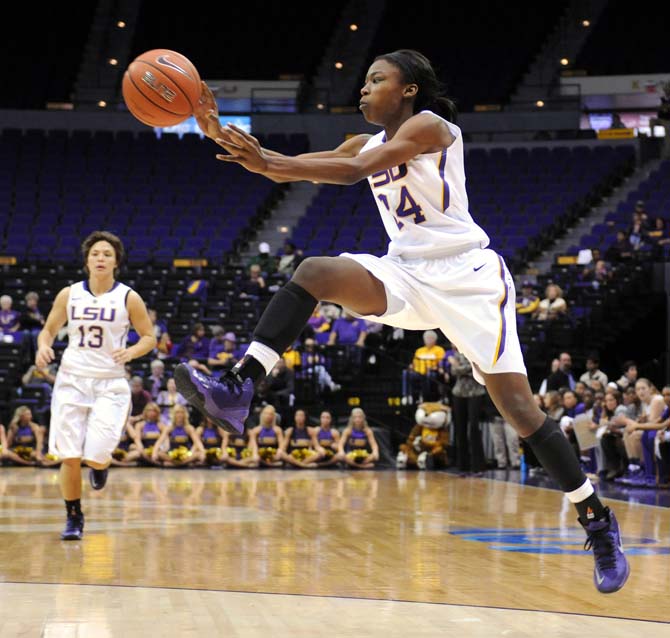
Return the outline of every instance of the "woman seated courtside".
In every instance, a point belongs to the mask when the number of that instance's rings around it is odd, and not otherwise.
[[[139,459],[142,464],[155,465],[152,455],[153,449],[160,437],[162,433],[168,425],[160,419],[160,408],[158,404],[154,402],[149,402],[144,408],[140,419],[134,426],[136,438],[140,445],[139,450],[140,454]]]
[[[198,465],[217,466],[223,464],[225,431],[222,427],[215,425],[210,418],[205,416],[202,422],[195,430],[204,451],[204,459],[198,463]]]
[[[319,426],[312,428],[318,446],[323,452],[322,456],[316,461],[317,467],[330,467],[338,465],[343,461],[343,457],[339,451],[340,433],[338,429],[333,426],[333,414],[326,409],[321,411],[319,419]]]
[[[112,453],[111,465],[118,467],[132,467],[137,466],[140,458],[142,445],[138,438],[135,428],[128,419],[123,429],[122,433],[116,448]]]
[[[242,433],[229,433],[224,431],[223,446],[223,454],[222,461],[226,467],[230,467],[238,469],[245,469],[258,468],[260,463],[260,459],[256,441],[256,437],[250,436],[250,431],[246,430]]]
[[[249,439],[256,445],[260,459],[260,467],[283,467],[283,462],[281,450],[284,439],[284,434],[277,422],[277,415],[274,406],[270,405],[266,405],[261,411],[259,425],[251,429],[249,433]]]
[[[173,410],[173,418],[170,424],[164,429],[152,451],[152,459],[155,464],[165,467],[184,467],[203,462],[206,455],[194,427],[189,421],[188,411],[184,406],[176,405]]]
[[[326,455],[325,451],[320,447],[316,441],[315,433],[307,424],[307,415],[304,409],[297,409],[294,415],[294,424],[286,429],[284,433],[284,441],[281,450],[283,459],[289,464],[294,467],[304,469],[312,469],[317,467],[316,461]]]
[[[350,415],[347,425],[343,431],[340,439],[339,452],[348,467],[358,469],[373,469],[379,460],[379,448],[373,431],[368,424],[365,413],[362,408],[353,408]]]

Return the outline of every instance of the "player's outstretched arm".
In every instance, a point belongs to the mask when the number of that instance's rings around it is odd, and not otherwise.
[[[57,294],[44,326],[38,336],[35,364],[38,369],[45,368],[54,360],[55,356],[52,346],[57,334],[67,321],[67,302],[69,295],[69,287],[65,287]]]
[[[249,171],[272,176],[274,180],[309,180],[327,183],[348,185],[353,184],[379,171],[385,170],[409,161],[420,154],[437,151],[451,145],[455,138],[444,121],[429,113],[422,113],[412,117],[402,124],[392,139],[367,152],[350,157],[291,157],[265,153],[253,136],[232,125],[226,125],[227,139],[219,138],[216,142],[229,153],[216,155],[218,160],[239,163]]]

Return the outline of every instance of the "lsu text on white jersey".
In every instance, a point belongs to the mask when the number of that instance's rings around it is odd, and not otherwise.
[[[437,258],[461,253],[476,248],[486,248],[489,243],[489,236],[473,219],[468,209],[462,135],[459,127],[441,118],[447,124],[455,139],[451,145],[439,151],[419,155],[407,162],[371,175],[368,180],[389,238],[388,254],[406,259]],[[365,152],[386,143],[385,131],[381,131],[368,140],[360,152]],[[432,111],[421,111],[437,117]]]
[[[68,335],[68,345],[63,354],[61,367],[64,371],[81,376],[99,378],[124,377],[124,366],[113,361],[112,354],[114,350],[125,347],[130,325],[129,316],[126,305],[127,297],[131,289],[126,285],[116,281],[112,288],[104,294],[96,296],[91,292],[87,280],[70,285],[67,307]]]

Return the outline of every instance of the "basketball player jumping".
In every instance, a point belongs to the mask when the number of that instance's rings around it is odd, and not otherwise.
[[[267,375],[286,348],[296,340],[319,300],[334,302],[366,319],[412,330],[440,329],[471,361],[477,380],[484,384],[499,411],[533,450],[539,461],[576,507],[578,518],[587,535],[585,549],[594,549],[594,584],[601,593],[619,591],[629,576],[629,564],[623,552],[619,527],[613,512],[600,501],[559,425],[545,414],[534,403],[516,329],[513,280],[501,256],[488,248],[489,237],[471,218],[465,184],[463,141],[452,102],[442,95],[442,89],[430,62],[417,51],[401,50],[378,56],[370,67],[361,94],[360,109],[367,121],[383,128],[377,135],[357,135],[333,150],[290,157],[262,148],[254,137],[231,125],[220,127],[213,96],[205,84],[197,117],[202,130],[227,152],[216,156],[218,160],[237,163],[276,182],[305,180],[348,185],[367,177],[389,239],[388,253],[380,258],[372,255],[344,253],[337,257],[312,257],[301,262],[290,281],[275,294],[260,319],[246,354],[228,375],[217,381],[182,363],[174,370],[178,389],[196,408],[233,431],[243,431],[255,382]]]
[[[127,419],[131,404],[130,388],[125,376],[124,364],[151,351],[156,344],[153,327],[141,295],[114,279],[125,257],[123,244],[117,236],[105,231],[94,231],[84,241],[81,248],[88,279],[64,288],[57,294],[43,329],[39,334],[36,361],[38,368],[46,367],[54,358],[53,343],[60,329],[68,323],[68,344],[57,373],[52,395],[49,451],[62,459],[60,471],[60,489],[66,505],[67,519],[61,540],[79,540],[83,537],[84,517],[81,508],[81,459],[90,467],[89,480],[94,490],[102,489],[106,482],[112,453],[116,447]],[[141,338],[133,346],[126,348],[126,338],[131,324]]]

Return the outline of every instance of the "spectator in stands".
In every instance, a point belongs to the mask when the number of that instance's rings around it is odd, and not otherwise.
[[[581,282],[589,282],[596,288],[606,284],[611,280],[613,273],[606,261],[602,259],[594,260],[585,266],[580,275]]]
[[[206,329],[204,324],[200,322],[196,322],[192,327],[191,334],[187,335],[182,341],[179,350],[179,358],[184,361],[193,359],[201,363],[205,364],[209,357],[210,338],[206,336]]]
[[[560,361],[558,358],[554,358],[550,365],[550,371],[549,375],[542,380],[540,387],[537,394],[541,397],[544,397],[547,391],[547,384],[549,377],[559,369],[560,365]]]
[[[582,457],[581,451],[574,431],[573,425],[575,417],[585,412],[584,404],[578,402],[577,395],[571,389],[565,389],[561,397],[561,401],[563,409],[562,415],[560,419],[560,424],[561,428],[573,447],[578,458]],[[581,459],[585,464],[590,460],[587,455]]]
[[[290,277],[294,272],[297,267],[302,260],[302,252],[296,248],[295,244],[290,241],[286,241],[284,247],[283,253],[279,258],[277,266],[277,272]]]
[[[148,404],[153,401],[151,394],[145,389],[142,377],[137,374],[130,379],[131,401],[131,409],[129,421],[133,425],[143,419],[143,412]]]
[[[612,118],[611,123],[609,129],[623,129],[627,128],[621,118],[620,114],[616,112],[612,114]]]
[[[554,320],[567,316],[568,307],[567,303],[563,297],[563,291],[556,283],[551,283],[545,287],[545,298],[541,300],[535,313],[534,318],[541,321]]]
[[[438,369],[446,354],[445,349],[437,344],[438,336],[437,332],[433,330],[426,330],[422,336],[424,345],[416,349],[412,360],[406,369],[402,371],[402,405],[412,404],[416,402],[436,400],[438,395],[437,384]]]
[[[623,426],[618,424],[617,417],[626,415],[626,409],[622,402],[622,395],[618,390],[609,389],[605,394],[602,410],[598,422],[600,430],[600,440],[599,444],[602,451],[605,474],[604,479],[610,481],[623,475],[628,465],[628,461],[623,440]]]
[[[560,393],[556,390],[548,390],[543,398],[545,413],[553,419],[559,422],[564,413],[564,410]]]
[[[579,380],[587,386],[595,390],[604,391],[604,390],[608,383],[608,377],[599,367],[600,363],[598,355],[593,353],[586,358],[586,371],[581,376]],[[593,388],[592,382],[595,380],[600,381],[603,387],[597,388]]]
[[[311,378],[315,380],[319,393],[327,389],[332,392],[336,392],[340,390],[341,386],[333,380],[326,366],[326,358],[318,349],[315,339],[307,338],[303,344],[301,355],[300,365],[297,374],[299,378]]]
[[[156,402],[160,408],[162,420],[166,423],[171,422],[173,409],[176,405],[181,405],[185,406],[189,404],[184,397],[178,392],[175,380],[171,377],[166,379],[166,387],[159,392],[156,398]]]
[[[170,356],[172,352],[173,344],[168,331],[167,323],[163,320],[159,318],[156,310],[152,308],[148,308],[148,313],[153,326],[154,332],[157,342],[157,346],[154,352],[155,356],[161,359],[164,359]]]
[[[0,297],[0,335],[15,335],[21,330],[21,314],[17,311],[12,309],[13,303],[13,298],[9,295],[5,294]]]
[[[379,447],[372,429],[367,422],[366,415],[362,408],[353,408],[350,414],[347,425],[341,434],[338,452],[348,467],[358,469],[373,469],[379,460]]]
[[[273,255],[271,253],[270,245],[266,242],[260,242],[258,248],[258,253],[249,260],[248,266],[256,265],[260,266],[259,272],[264,276],[268,276],[274,274],[277,270],[277,264],[278,266],[277,258]]]
[[[144,387],[150,394],[152,398],[155,401],[161,391],[165,389],[167,378],[165,371],[165,365],[163,361],[159,359],[155,359],[151,361],[150,368],[151,371],[149,376],[144,379]]]
[[[349,363],[356,369],[360,369],[365,341],[367,334],[367,325],[365,320],[357,317],[347,311],[343,311],[342,316],[338,318],[333,322],[327,345],[343,345],[347,346],[347,355]]]
[[[315,307],[302,334],[303,340],[308,337],[314,338],[319,345],[325,345],[328,341],[333,320],[331,317],[326,316],[325,308],[323,304],[319,303]]]
[[[628,239],[633,251],[638,251],[644,245],[647,240],[647,234],[650,229],[648,224],[644,219],[642,210],[638,207],[644,202],[639,201],[633,214],[631,223],[626,232]]]
[[[270,397],[270,402],[278,407],[280,414],[284,415],[285,411],[293,405],[295,386],[295,371],[287,366],[285,358],[280,358],[266,378]]]
[[[471,473],[479,476],[486,468],[486,461],[484,453],[481,426],[486,391],[485,387],[477,382],[473,376],[471,362],[454,346],[453,360],[451,362],[451,374],[456,379],[452,391],[452,415],[453,419],[456,449],[456,463],[459,471],[464,474]]]
[[[239,354],[237,351],[237,337],[233,331],[225,332],[223,326],[214,326],[211,328],[212,336],[209,347],[209,353],[207,361],[208,366],[217,377],[233,367],[239,360]]]
[[[587,388],[586,383],[580,379],[580,380],[576,381],[575,386],[573,390],[577,397],[580,402],[584,401],[583,400],[584,394]]]
[[[572,365],[572,359],[570,353],[566,352],[562,352],[559,356],[559,364],[556,371],[548,376],[546,386],[546,390],[558,390],[562,388],[569,388],[573,391],[576,383],[571,371]]]
[[[268,293],[268,289],[261,269],[261,265],[257,264],[251,264],[249,267],[249,272],[248,277],[241,280],[238,285],[238,293],[241,298],[259,299]]]
[[[34,364],[31,365],[21,378],[22,387],[39,387],[43,389],[48,397],[50,397],[56,377],[57,368],[57,364],[53,362],[44,368],[39,368]]]
[[[522,317],[531,316],[537,312],[540,302],[539,296],[534,292],[533,283],[527,280],[522,283],[521,290],[516,299],[516,307],[517,315]]]
[[[665,245],[670,244],[670,235],[668,232],[668,225],[666,221],[663,217],[655,217],[654,222],[653,229],[648,232],[648,238],[653,247],[652,250],[652,259],[662,261],[664,257],[663,249]]]
[[[25,307],[20,317],[21,329],[29,332],[35,339],[43,327],[46,320],[42,312],[39,307],[39,296],[37,292],[29,291],[25,296]]]
[[[633,257],[633,251],[629,240],[624,230],[617,230],[615,242],[610,245],[607,249],[605,255],[608,261],[612,263],[619,263],[631,260]]]
[[[634,386],[638,376],[638,371],[636,361],[629,360],[624,363],[622,367],[622,376],[615,382],[618,388],[622,393],[630,386]]]

